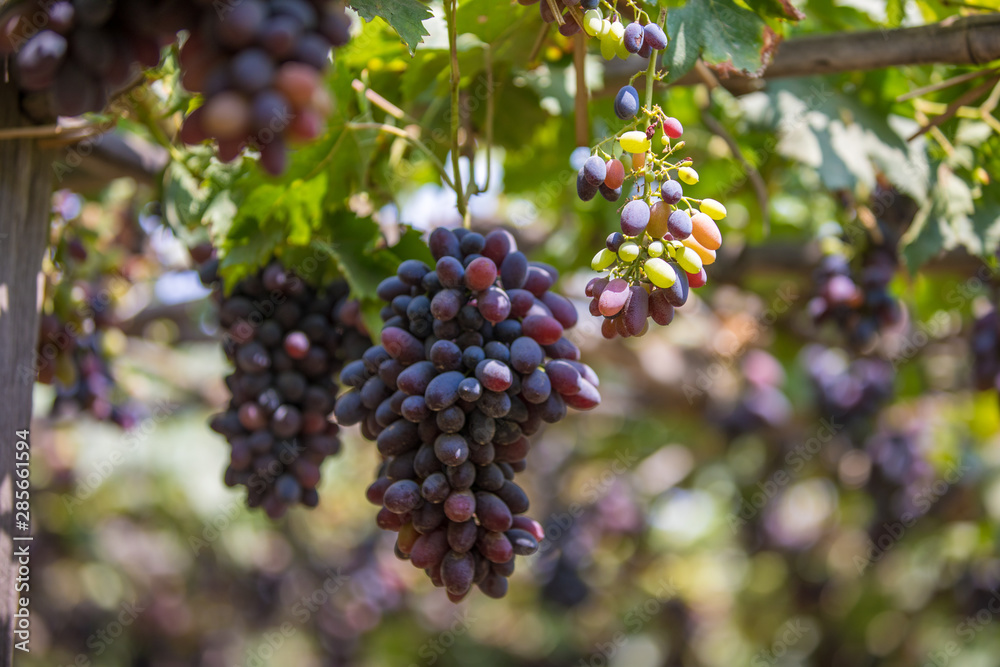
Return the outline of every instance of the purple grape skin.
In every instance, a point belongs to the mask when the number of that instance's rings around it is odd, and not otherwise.
[[[259,0],[244,0],[231,7],[224,18],[217,21],[216,35],[221,43],[231,48],[238,49],[249,45],[257,35],[267,19],[268,11],[264,3]]]
[[[650,46],[652,50],[660,51],[667,47],[667,37],[664,31],[658,24],[650,23],[643,27],[644,35],[644,43]]]
[[[585,202],[593,200],[599,190],[599,185],[593,185],[588,182],[582,168],[577,177],[577,193],[580,200]]]
[[[603,183],[607,175],[606,164],[604,160],[595,155],[587,159],[583,165],[582,172],[587,183],[594,187],[596,193],[596,187]]]
[[[260,49],[246,49],[234,57],[230,66],[233,83],[244,92],[255,93],[262,90],[271,84],[274,75],[275,67],[274,60],[264,51]]]
[[[623,41],[626,49],[629,53],[638,53],[644,42],[644,30],[642,25],[637,22],[633,22],[626,26],[623,37]]]
[[[517,289],[522,288],[526,280],[529,266],[526,256],[522,253],[518,251],[512,251],[504,259],[500,267],[500,276],[504,289]]]
[[[661,326],[667,326],[672,322],[674,315],[674,307],[670,302],[666,290],[658,289],[654,289],[649,296],[649,313],[654,322]]]
[[[430,235],[428,244],[433,255],[436,261],[445,256],[449,256],[457,258],[461,258],[461,252],[458,238],[450,230],[439,227],[434,230]]]
[[[622,192],[622,188],[620,185],[617,189],[612,189],[602,183],[599,187],[599,192],[607,201],[616,202],[620,199]]]
[[[689,293],[689,281],[688,274],[678,266],[674,265],[675,270],[678,278],[672,286],[661,291],[666,293],[664,297],[674,307],[681,307],[686,303]]]
[[[673,237],[678,240],[682,240],[687,238],[691,235],[693,227],[691,219],[687,212],[679,209],[672,211],[668,218],[668,230]]]
[[[66,55],[68,48],[67,40],[62,36],[52,31],[45,30],[32,37],[14,57],[15,70],[19,84],[26,90],[43,90],[50,85]]]
[[[620,89],[616,96],[614,103],[614,110],[617,117],[622,120],[626,120],[635,116],[639,109],[639,96],[637,91],[632,85],[626,85]]]
[[[624,319],[625,327],[632,336],[639,335],[645,325],[648,314],[649,301],[647,291],[640,285],[634,285],[629,288],[631,293],[624,314]]]
[[[661,187],[661,197],[664,202],[669,205],[675,205],[683,198],[683,188],[679,182],[675,180],[665,180]]]
[[[458,401],[458,387],[465,378],[461,372],[455,370],[440,374],[429,383],[425,392],[425,399],[429,408],[436,411],[443,410]]]
[[[442,434],[435,439],[434,446],[434,451],[440,461],[447,466],[457,466],[462,464],[468,459],[469,453],[469,446],[467,441],[461,435],[453,434]]]
[[[648,225],[650,217],[650,208],[645,201],[639,200],[635,200],[628,203],[622,211],[620,219],[622,231],[625,236],[631,237],[640,236],[646,229]]]
[[[480,312],[486,320],[494,324],[505,320],[510,313],[511,306],[509,297],[504,290],[496,287],[490,287],[479,297],[478,306]]]
[[[421,487],[413,480],[406,479],[397,481],[390,485],[386,491],[383,498],[383,502],[386,508],[397,514],[401,514],[414,510],[421,502]]]

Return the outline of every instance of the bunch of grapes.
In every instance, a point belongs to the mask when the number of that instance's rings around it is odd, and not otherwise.
[[[333,378],[345,362],[358,357],[371,343],[363,332],[359,303],[349,300],[347,284],[339,280],[318,292],[275,260],[256,274],[240,282],[229,297],[223,298],[219,313],[220,324],[225,328],[224,351],[237,368],[225,379],[232,396],[227,410],[212,418],[211,428],[226,437],[232,447],[230,464],[225,473],[226,485],[247,485],[249,507],[262,506],[271,518],[281,517],[289,506],[299,502],[311,508],[320,502],[316,487],[320,480],[320,466],[325,458],[340,452],[339,427],[329,419],[339,389]]]
[[[603,152],[600,145],[616,139],[628,161],[630,175],[635,177],[634,193],[620,211],[620,231],[607,236],[606,246],[594,256],[591,265],[595,271],[609,271],[608,276],[592,279],[585,293],[592,298],[590,311],[595,316],[603,316],[602,333],[608,338],[644,335],[648,328],[647,317],[664,327],[672,322],[675,309],[686,302],[690,289],[704,286],[707,281],[705,266],[714,262],[723,238],[716,222],[726,216],[726,208],[714,199],[693,199],[684,195],[682,182],[691,186],[699,181],[689,158],[671,161],[670,156],[683,146],[684,142],[670,143],[681,136],[683,129],[678,120],[666,116],[658,106],[642,112],[647,124],[645,130],[625,130],[597,146],[578,172],[577,191],[582,201],[590,201],[599,191],[606,200],[618,202],[627,176],[623,161]],[[630,84],[620,91],[615,104],[616,112],[624,121],[639,112],[638,94]],[[658,134],[662,152],[652,150]]]
[[[791,418],[793,411],[792,405],[782,389],[786,376],[780,361],[762,349],[751,349],[741,361],[740,367],[744,386],[734,405],[719,409],[718,422],[731,437],[766,428],[777,428],[787,423]]]
[[[272,174],[280,174],[285,170],[287,159],[286,140],[310,140],[319,135],[331,102],[322,81],[322,74],[330,63],[331,46],[344,46],[349,39],[350,21],[340,3],[323,0],[241,0],[218,11],[208,11],[193,28],[181,51],[182,82],[186,89],[204,94],[205,104],[187,116],[180,136],[185,143],[196,144],[209,139],[217,140],[220,160],[231,161],[248,145],[260,151],[262,167]]]
[[[649,58],[656,52],[666,48],[668,40],[665,31],[657,23],[650,21],[644,13],[638,14],[647,20],[644,26],[639,20],[626,24],[620,21],[617,12],[613,12],[609,18],[604,18],[596,3],[588,3],[583,17],[582,28],[588,35],[599,39],[602,56],[608,61],[616,57],[626,59],[631,55],[635,54],[643,58]]]
[[[973,382],[977,390],[982,391],[1000,389],[1000,316],[995,308],[991,307],[984,313],[975,319],[970,341],[973,359]]]
[[[53,417],[74,416],[83,410],[99,421],[108,421],[126,429],[133,427],[138,419],[139,412],[135,406],[126,401],[118,387],[104,343],[104,333],[93,325],[94,318],[82,328],[77,323],[64,321],[54,314],[42,315],[37,347],[38,367],[37,381],[54,387],[56,394],[50,413]],[[83,329],[92,333],[82,334]]]
[[[864,357],[851,360],[842,350],[811,344],[803,350],[802,363],[815,392],[815,402],[820,415],[831,416],[844,422],[847,427],[863,432],[870,432],[870,421],[893,396],[896,371],[888,360],[871,357]]]
[[[174,40],[177,31],[192,24],[201,11],[192,0],[150,0],[142,2],[126,2],[122,0],[32,0],[13,5],[0,22],[0,55],[13,55],[11,61],[13,78],[20,89],[29,95],[24,105],[37,116],[71,116],[103,110],[112,93],[123,88],[141,67],[153,67],[159,62],[161,48]]]
[[[850,346],[860,350],[872,346],[881,330],[898,325],[903,319],[902,309],[897,299],[890,293],[888,286],[895,274],[899,264],[893,232],[881,224],[881,242],[871,241],[861,256],[858,269],[854,272],[846,257],[838,252],[825,255],[815,273],[818,294],[809,302],[810,311],[817,325],[831,320],[845,335]]]
[[[85,411],[98,420],[112,422],[124,428],[131,428],[140,416],[139,406],[128,399],[117,383],[112,366],[113,353],[122,337],[114,311],[118,290],[128,289],[132,285],[121,266],[128,263],[102,252],[89,252],[88,244],[97,242],[80,222],[84,201],[77,195],[65,190],[53,194],[50,233],[50,249],[45,272],[44,299],[34,360],[22,366],[25,372],[33,371],[36,382],[53,386],[56,396],[50,412],[53,417],[75,416]],[[116,222],[125,223],[125,216],[116,216]]]
[[[525,467],[530,435],[564,417],[568,406],[587,411],[599,404],[598,379],[592,369],[579,361],[580,351],[562,334],[577,323],[576,309],[566,298],[549,291],[559,275],[551,266],[529,262],[509,233],[497,229],[484,236],[472,231],[436,229],[428,241],[437,265],[432,269],[418,260],[407,260],[377,290],[386,303],[381,342],[343,370],[340,382],[352,388],[338,400],[334,414],[341,425],[360,424],[363,435],[375,441],[384,461],[367,497],[381,508],[376,521],[381,528],[398,532],[396,555],[425,570],[435,585],[445,587],[452,602],[463,599],[475,583],[488,597],[503,597],[514,568],[514,556],[535,553],[544,534],[539,524],[525,516],[529,499],[512,478]]]

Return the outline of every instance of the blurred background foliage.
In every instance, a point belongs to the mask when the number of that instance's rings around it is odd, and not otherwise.
[[[287,257],[318,248],[330,259],[326,276],[346,274],[356,295],[372,304],[377,279],[417,251],[413,232],[461,222],[430,160],[404,139],[359,125],[386,123],[419,135],[436,159],[448,164],[447,41],[439,6],[414,56],[382,20],[357,25],[353,43],[339,52],[329,82],[338,103],[326,136],[297,152],[285,178],[265,178],[249,158],[231,167],[175,145],[161,188],[117,180],[101,191],[56,193],[44,308],[55,329],[74,322],[85,335],[48,367],[51,385],[36,385],[34,441],[33,651],[17,660],[25,666],[504,665],[996,665],[1000,659],[1000,557],[1000,418],[996,390],[973,391],[972,321],[995,303],[994,252],[1000,218],[998,131],[981,113],[997,89],[962,103],[967,109],[911,142],[905,139],[970,89],[967,83],[900,100],[908,92],[972,71],[970,67],[926,66],[772,81],[761,91],[736,96],[709,79],[657,91],[657,101],[684,124],[686,145],[702,176],[695,196],[719,198],[730,210],[717,269],[670,326],[634,340],[607,342],[587,315],[573,336],[601,378],[602,406],[548,428],[537,440],[522,479],[548,535],[539,554],[523,561],[504,601],[475,597],[455,607],[418,572],[392,556],[392,536],[378,532],[363,494],[378,461],[374,447],[349,430],[343,453],[324,467],[320,506],[273,524],[221,483],[228,449],[205,423],[227,400],[215,315],[185,247],[210,238],[231,282],[277,254]],[[484,188],[470,203],[475,229],[509,224],[531,255],[563,270],[562,293],[581,298],[593,252],[617,225],[612,205],[575,197],[573,103],[576,90],[572,40],[550,33],[543,42],[537,7],[473,0],[459,3],[460,59],[468,140],[462,164]],[[814,324],[808,308],[817,286],[812,271],[825,253],[857,258],[871,242],[871,220],[901,233],[904,265],[890,285],[906,316],[860,352],[846,345],[844,331]],[[846,3],[807,0],[799,22],[755,16],[782,36],[920,25],[980,9],[932,0]],[[610,96],[623,75],[592,51],[586,65],[591,137],[614,131]],[[144,114],[125,128],[150,141],[171,141],[177,116]],[[183,105],[169,57],[153,88],[175,110]],[[496,115],[491,152],[482,143],[491,96]],[[405,113],[395,118],[365,93],[372,90]]]

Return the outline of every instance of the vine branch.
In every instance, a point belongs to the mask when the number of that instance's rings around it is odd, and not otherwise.
[[[457,51],[457,24],[456,20],[457,0],[445,0],[444,5],[448,30],[451,71],[451,113],[452,165],[454,177],[453,188],[456,193],[458,210],[463,220],[463,225],[468,228],[470,223],[460,171],[459,136],[460,124],[460,72]]]
[[[423,152],[436,168],[444,182],[450,187],[458,191],[455,184],[448,175],[444,164],[430,149],[430,148],[419,139],[406,132],[405,130],[391,125],[374,122],[358,123],[352,122],[346,124],[345,128],[352,131],[365,130],[375,130],[399,137],[407,141]]]

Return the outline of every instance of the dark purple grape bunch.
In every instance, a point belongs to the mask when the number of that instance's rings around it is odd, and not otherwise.
[[[376,521],[381,528],[398,532],[396,554],[422,570],[457,603],[476,585],[489,597],[502,598],[514,568],[514,556],[534,554],[544,536],[540,525],[523,515],[529,508],[527,495],[513,480],[515,473],[525,469],[530,437],[545,423],[554,423],[566,416],[568,406],[586,411],[599,405],[598,378],[590,367],[580,362],[580,351],[563,334],[577,323],[577,312],[570,301],[550,290],[559,276],[552,266],[528,261],[508,232],[496,229],[485,236],[472,231],[436,229],[428,241],[437,264],[432,268],[417,260],[403,261],[396,274],[381,283],[377,293],[385,302],[381,342],[343,370],[340,381],[351,389],[338,400],[334,414],[341,425],[359,424],[364,436],[375,441],[384,460],[375,482],[368,488],[368,499],[381,508]]]
[[[861,432],[870,432],[870,422],[893,396],[896,372],[891,362],[875,357],[865,357],[850,359],[842,350],[816,345],[809,345],[803,351],[801,358],[806,373],[814,389],[816,408],[820,415],[831,416],[844,423],[847,428],[856,428]]]
[[[787,378],[780,361],[762,349],[752,349],[745,355],[740,364],[744,385],[736,401],[722,409],[717,409],[718,415],[717,421],[731,437],[768,428],[779,428],[787,424],[793,413],[792,405],[782,388]]]
[[[990,308],[974,320],[970,343],[972,351],[972,370],[974,387],[980,391],[995,390],[1000,389],[1000,316],[994,306]]]
[[[211,428],[226,437],[232,449],[230,463],[224,476],[227,486],[247,485],[249,507],[263,507],[269,517],[278,518],[296,502],[314,508],[319,502],[320,465],[329,457],[340,451],[339,426],[330,420],[339,387],[334,378],[344,364],[359,357],[371,343],[364,331],[358,302],[349,299],[347,283],[339,280],[318,291],[280,264],[276,260],[257,273],[241,281],[220,304],[219,321],[224,330],[223,349],[236,368],[225,380],[232,395],[227,410],[212,418]]]
[[[350,36],[350,21],[341,3],[324,0],[241,0],[223,8],[219,11],[209,8],[202,19],[192,30],[181,50],[182,83],[187,90],[204,94],[205,103],[186,118],[180,137],[186,144],[196,144],[211,139],[217,141],[219,158],[227,162],[235,159],[247,146],[260,151],[261,166],[272,175],[281,174],[287,166],[288,141],[308,141],[320,135],[332,104],[321,77],[330,64],[330,48],[346,45]]]
[[[145,0],[141,2],[127,2],[123,0],[33,0],[14,4],[0,21],[0,55],[12,55],[11,72],[19,88],[26,93],[25,108],[35,117],[72,116],[104,110],[112,93],[123,89],[141,69],[159,64],[161,48],[174,40],[177,31],[191,25],[202,11],[192,0]]]
[[[849,346],[857,350],[868,350],[876,343],[879,333],[900,325],[903,320],[903,311],[900,303],[890,291],[889,286],[898,268],[899,262],[894,241],[890,239],[891,233],[882,225],[882,243],[871,242],[861,255],[857,267],[853,268],[845,256],[836,252],[825,255],[815,273],[817,294],[809,303],[810,312],[817,325],[831,321],[845,336]]]

